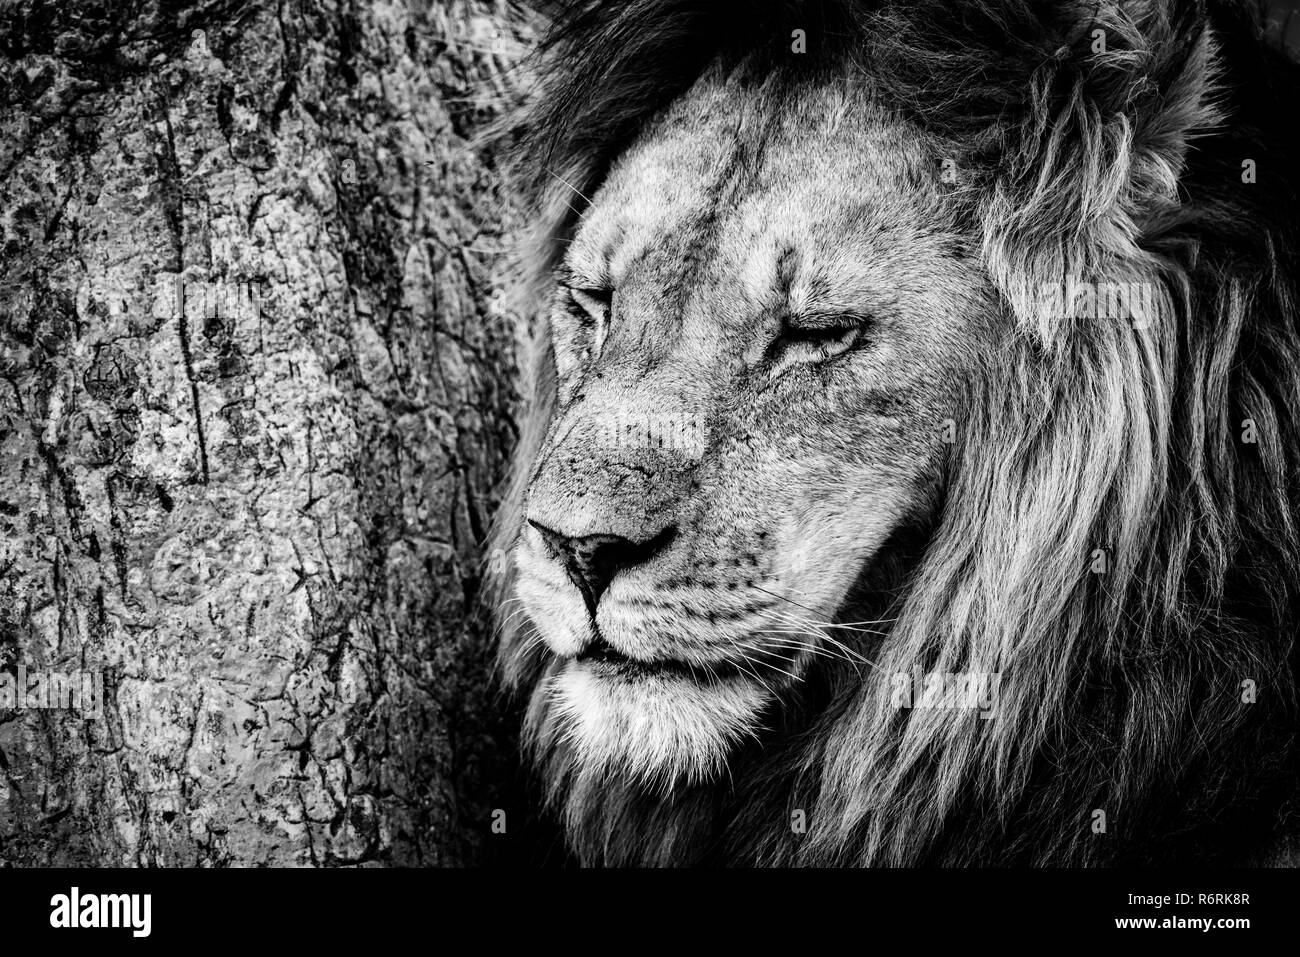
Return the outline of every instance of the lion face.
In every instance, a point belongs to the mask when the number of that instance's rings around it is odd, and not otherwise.
[[[733,745],[763,726],[765,713],[833,644],[824,630],[893,533],[934,513],[952,430],[995,325],[988,284],[946,209],[939,159],[918,134],[856,94],[826,87],[799,90],[794,107],[771,89],[709,75],[621,156],[586,210],[557,278],[550,318],[558,401],[533,472],[517,551],[517,596],[555,661],[540,689],[580,764],[662,782],[719,774]]]

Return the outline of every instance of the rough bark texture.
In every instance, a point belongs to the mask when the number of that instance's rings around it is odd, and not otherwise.
[[[0,862],[15,864],[471,864],[488,858],[513,742],[488,690],[488,624],[478,601],[482,543],[512,432],[514,323],[494,302],[509,222],[492,154],[466,145],[493,113],[532,37],[527,13],[489,0],[207,0],[0,0],[0,668],[103,669],[108,703],[98,722],[66,710],[0,711]],[[238,283],[260,284],[257,310],[230,306]],[[168,310],[172,273],[186,281],[184,313]],[[219,283],[224,304],[200,299],[201,283]]]

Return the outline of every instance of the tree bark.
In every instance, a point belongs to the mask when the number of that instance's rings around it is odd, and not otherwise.
[[[0,861],[11,864],[200,865],[474,864],[491,856],[493,810],[504,810],[514,746],[490,691],[489,625],[478,598],[483,542],[513,431],[515,324],[493,297],[503,275],[511,213],[491,151],[468,146],[516,82],[514,66],[531,41],[530,15],[514,5],[477,0],[204,0],[0,0],[0,670],[103,671],[106,701],[100,720],[59,709],[0,710]]]

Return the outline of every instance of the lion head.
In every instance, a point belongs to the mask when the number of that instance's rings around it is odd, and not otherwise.
[[[526,737],[582,861],[617,863],[1081,863],[1240,852],[1265,834],[1290,768],[1295,709],[1293,643],[1298,571],[1293,403],[1300,394],[1300,341],[1294,315],[1294,138],[1267,109],[1294,71],[1260,47],[1255,24],[1234,8],[1193,4],[849,3],[730,5],[697,0],[579,3],[557,23],[541,91],[520,129],[540,225],[524,306],[540,319],[514,483],[497,522],[503,674],[528,696]],[[1272,165],[1272,187],[1244,171]]]

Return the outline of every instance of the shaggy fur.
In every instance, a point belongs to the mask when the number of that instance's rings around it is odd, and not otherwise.
[[[906,569],[890,634],[871,649],[872,671],[815,666],[763,741],[737,749],[719,781],[661,791],[628,780],[582,785],[557,741],[533,737],[551,798],[563,809],[572,849],[584,863],[887,865],[1065,865],[1239,859],[1269,836],[1294,772],[1300,436],[1300,332],[1296,324],[1297,143],[1291,117],[1300,88],[1294,67],[1267,49],[1245,4],[1180,2],[1054,3],[942,0],[727,3],[716,0],[631,0],[571,5],[558,14],[539,93],[517,131],[540,226],[524,291],[541,298],[583,206],[636,135],[714,64],[763,63],[768,71],[815,83],[852,67],[881,102],[943,143],[961,177],[950,202],[1021,335],[988,362],[970,424],[961,432],[931,525],[889,557]],[[998,721],[969,711],[890,708],[886,677],[913,670],[1002,674]],[[1124,277],[1157,290],[1143,324],[1067,322],[1041,291],[1090,275]],[[495,543],[509,551],[520,532],[524,497],[555,403],[554,357],[539,344],[528,387],[532,398]],[[532,729],[545,726],[549,698],[535,690],[553,664],[528,620],[503,608],[500,660],[507,682],[532,696]],[[790,55],[791,30],[807,30],[809,55]],[[807,812],[807,834],[784,826],[795,809]],[[1093,575],[1088,559],[1104,546],[1109,571]],[[1095,808],[1108,812],[1104,838],[1089,827]],[[514,593],[512,570],[496,582],[503,598]],[[1243,160],[1254,160],[1258,182],[1243,183]],[[1258,687],[1258,701],[1242,703],[1242,682]]]

